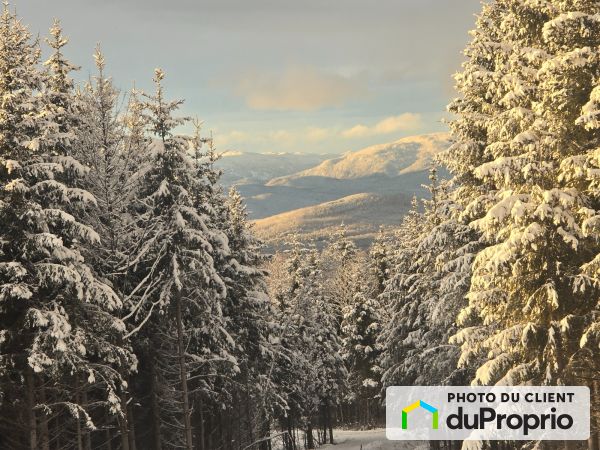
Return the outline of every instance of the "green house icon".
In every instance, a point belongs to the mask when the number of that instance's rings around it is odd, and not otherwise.
[[[432,429],[438,429],[438,409],[420,400],[408,406],[402,410],[402,429],[405,430],[408,428],[408,414],[419,407],[424,409],[432,414]]]

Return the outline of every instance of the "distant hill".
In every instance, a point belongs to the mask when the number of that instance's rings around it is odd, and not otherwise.
[[[403,194],[397,194],[383,195],[371,193],[360,193],[317,205],[299,209],[255,221],[254,228],[258,236],[271,248],[277,248],[285,245],[291,234],[298,233],[303,239],[312,241],[319,245],[324,244],[340,225],[344,222],[349,237],[356,241],[359,246],[366,246],[373,239],[381,226],[389,228],[399,224],[403,216],[410,207],[411,197]]]
[[[414,172],[427,170],[431,162],[431,157],[449,146],[449,136],[446,132],[405,138],[392,143],[377,145],[353,152],[349,152],[339,157],[324,161],[315,167],[304,170],[298,173],[270,180],[268,186],[293,184],[293,180],[308,177],[321,177],[337,179],[356,179],[378,175],[384,175],[390,177],[394,177]]]
[[[285,185],[255,185],[238,185],[239,190],[245,198],[252,219],[260,219],[301,208],[320,204],[356,194],[367,193],[374,193],[382,195],[401,193],[410,197],[416,195],[420,197],[427,194],[422,185],[428,183],[428,170],[392,177],[384,175],[375,175],[363,178],[342,180],[331,178],[310,176],[292,179]]]
[[[221,155],[221,159],[217,161],[216,166],[224,171],[223,183],[227,185],[236,185],[258,183],[265,183],[272,179],[301,171],[312,167],[333,156],[331,155],[304,154],[288,153],[271,153],[263,154],[246,152],[228,151]]]
[[[391,143],[373,146],[332,158],[325,155],[261,154],[230,152],[225,154],[218,164],[224,171],[224,183],[235,184],[245,199],[252,219],[256,220],[256,230],[266,240],[276,245],[284,241],[289,232],[295,230],[309,238],[319,240],[343,222],[347,225],[350,233],[358,242],[367,243],[381,225],[398,224],[405,213],[413,194],[421,197],[427,194],[421,185],[428,184],[428,172],[433,156],[450,146],[449,134],[442,133],[405,138]]]

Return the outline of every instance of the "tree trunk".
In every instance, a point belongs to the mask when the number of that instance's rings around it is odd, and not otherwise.
[[[254,433],[252,421],[251,417],[252,417],[250,405],[250,398],[249,394],[250,390],[248,383],[246,383],[245,402],[245,408],[246,422],[248,438],[250,443],[254,441]]]
[[[126,392],[121,392],[121,409],[123,413],[123,416],[118,418],[119,427],[121,440],[121,444],[122,450],[130,450],[129,440],[130,440],[129,432],[128,427],[129,422],[128,415],[128,408]]]
[[[332,419],[331,414],[331,409],[330,409],[328,401],[326,403],[326,417],[329,430],[329,440],[330,444],[334,444],[333,429]]]
[[[296,426],[296,424],[292,418],[292,422],[293,440],[293,449],[296,450],[297,450],[299,441],[298,433],[298,429]]]
[[[77,450],[83,450],[83,442],[81,422],[80,412],[78,409],[77,413],[76,428],[76,432]],[[78,373],[75,376],[75,402],[81,409],[81,392]]]
[[[188,390],[187,379],[187,373],[185,361],[185,351],[183,331],[181,300],[181,293],[178,291],[176,299],[176,314],[177,328],[178,354],[180,374],[180,379],[182,392],[183,414],[184,429],[185,433],[186,445],[186,450],[193,450],[191,421]]]
[[[27,367],[25,371],[26,393],[27,413],[29,441],[29,446],[31,450],[38,450],[37,425],[35,410],[35,385],[33,372],[30,367]]]
[[[92,450],[91,447],[91,440],[90,431],[86,428],[84,428],[83,435],[83,446],[84,450]],[[87,390],[85,384],[82,387],[81,393],[81,397],[82,407],[87,407],[88,403]]]
[[[293,446],[292,442],[293,438],[292,423],[291,415],[288,414],[287,418],[286,419],[287,430],[289,438],[288,442],[287,440],[286,450],[293,450]]]
[[[225,439],[225,435],[223,421],[223,415],[222,411],[219,411],[218,416],[218,421],[219,441],[220,447],[224,446]]]
[[[235,397],[238,407],[233,409],[237,411],[236,437],[236,442],[233,447],[238,447],[242,445],[245,441],[243,435],[245,430],[243,430],[244,424],[245,414],[245,410],[243,407],[243,399],[240,393],[236,391]]]
[[[319,438],[320,442],[320,444],[326,444],[327,442],[327,426],[326,413],[325,411],[326,407],[324,402],[321,408],[321,422],[322,438]]]
[[[134,413],[133,408],[133,404],[129,405],[128,406],[128,416],[127,416],[129,428],[129,444],[130,450],[137,450],[136,442],[135,427]]]
[[[307,425],[307,447],[309,450],[311,449],[315,449],[315,447],[313,435],[313,429],[311,421],[309,421]]]
[[[151,400],[152,416],[154,440],[154,446],[155,450],[162,450],[162,443],[161,428],[160,413],[158,397],[158,386],[156,368],[156,362],[153,356],[149,355],[150,367],[151,391]]]
[[[209,414],[207,417],[207,429],[209,430],[207,438],[207,449],[212,449],[213,447],[213,429],[214,431],[213,424],[212,415]]]
[[[234,424],[234,413],[230,409],[230,413],[228,415],[229,421],[228,419],[227,426],[228,431],[227,436],[227,448],[231,449],[235,445],[234,443],[237,438],[236,436],[239,429],[239,422],[236,424]],[[239,414],[237,418],[239,419]]]
[[[205,430],[204,417],[203,404],[202,399],[198,395],[198,418],[199,416],[198,423],[198,428],[199,432],[198,441],[199,450],[205,450]]]
[[[53,427],[53,434],[54,432],[57,434],[53,435],[53,439],[56,441],[55,448],[60,450],[62,448],[61,429],[62,431],[61,419],[60,415],[56,415],[54,420]]]
[[[50,450],[49,427],[49,420],[47,414],[42,412],[42,416],[40,420],[40,440],[41,450]],[[45,388],[42,381],[39,390],[41,404],[46,404],[47,402]]]
[[[262,435],[261,438],[266,438],[270,436],[270,426],[269,421],[267,417],[263,417],[263,422],[261,428]],[[260,444],[260,450],[271,450],[271,445],[270,441],[265,441]]]
[[[107,429],[106,432],[106,449],[108,450],[112,450],[112,438],[110,430],[111,429]]]

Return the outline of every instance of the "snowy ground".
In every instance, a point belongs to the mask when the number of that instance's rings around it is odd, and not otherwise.
[[[337,444],[324,446],[320,449],[337,450],[424,450],[429,447],[421,443],[415,442],[387,441],[385,434],[385,429],[378,429],[376,430],[356,431],[334,430],[334,439]]]

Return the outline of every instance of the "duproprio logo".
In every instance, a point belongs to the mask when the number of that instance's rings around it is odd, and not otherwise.
[[[498,386],[491,387],[474,386],[391,386],[386,389],[386,437],[390,440],[421,440],[425,441],[462,440],[511,440],[515,441],[576,440],[585,440],[589,438],[591,425],[591,400],[590,389],[585,386]]]
[[[432,429],[437,430],[439,424],[438,413],[438,409],[421,400],[420,400],[406,407],[402,411],[402,429],[404,430],[408,429],[408,414],[419,407],[424,409],[432,414]]]

